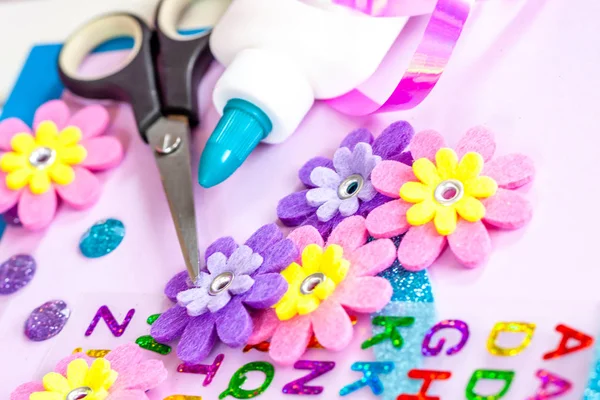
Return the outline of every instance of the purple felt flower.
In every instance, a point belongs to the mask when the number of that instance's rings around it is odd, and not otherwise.
[[[409,152],[404,152],[414,133],[412,126],[407,121],[398,121],[388,126],[376,140],[368,130],[362,128],[351,132],[343,141],[334,154],[333,160],[323,157],[316,157],[308,161],[299,171],[299,177],[306,189],[291,194],[280,200],[277,210],[279,219],[287,226],[312,225],[326,238],[330,233],[344,218],[354,215],[366,216],[373,209],[392,199],[376,192],[371,182],[371,172],[381,160],[394,160],[410,165],[413,160]]]
[[[239,245],[230,237],[220,238],[208,247],[205,255],[208,271],[203,271],[194,284],[190,282],[185,271],[174,276],[168,283],[164,292],[170,300],[177,303],[158,318],[151,328],[151,336],[159,342],[167,343],[180,338],[177,350],[178,357],[183,361],[190,364],[197,364],[202,362],[213,348],[218,339],[229,347],[239,347],[245,345],[253,330],[253,324],[248,310],[258,310],[268,308],[276,304],[287,290],[287,283],[279,273],[298,257],[298,250],[291,240],[286,239],[274,223],[264,226],[254,233],[244,245]]]

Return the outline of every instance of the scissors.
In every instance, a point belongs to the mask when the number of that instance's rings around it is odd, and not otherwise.
[[[73,93],[84,98],[117,100],[131,103],[138,128],[143,140],[151,146],[160,175],[190,279],[195,282],[199,272],[198,238],[192,184],[190,148],[190,131],[199,121],[196,89],[200,79],[209,67],[212,57],[208,45],[210,30],[193,35],[181,35],[176,28],[179,17],[193,0],[162,0],[158,6],[155,19],[156,30],[152,30],[137,16],[127,13],[108,14],[92,20],[75,31],[66,41],[59,55],[58,68],[62,83]],[[83,77],[78,74],[78,68],[86,55],[99,45],[111,39],[124,36],[132,37],[134,41],[133,49],[117,71],[91,77]]]

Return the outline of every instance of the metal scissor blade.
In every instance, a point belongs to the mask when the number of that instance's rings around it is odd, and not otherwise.
[[[173,116],[169,118],[161,117],[147,131],[148,140],[153,151],[176,230],[188,272],[193,283],[199,275],[199,261],[196,219],[192,186],[191,163],[189,144],[190,140],[189,126],[186,117]]]

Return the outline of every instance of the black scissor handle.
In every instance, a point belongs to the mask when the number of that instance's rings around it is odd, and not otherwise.
[[[158,7],[155,20],[156,30],[159,46],[159,79],[162,101],[163,113],[168,114],[181,114],[187,116],[191,126],[196,125],[199,121],[197,97],[197,89],[201,79],[204,75],[213,59],[209,46],[210,29],[194,35],[182,35],[177,30],[177,21],[193,0],[162,0]]]
[[[146,141],[145,132],[161,114],[160,100],[154,72],[152,45],[152,33],[148,26],[137,16],[126,13],[118,13],[105,15],[92,20],[75,31],[66,41],[59,54],[58,67],[60,77],[65,87],[75,94],[85,98],[118,100],[131,103],[140,133]],[[85,56],[99,45],[111,39],[125,36],[134,38],[134,46],[118,71],[87,77],[79,76],[78,69]]]

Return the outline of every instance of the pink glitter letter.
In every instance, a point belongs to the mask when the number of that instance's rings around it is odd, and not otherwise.
[[[541,387],[537,391],[534,396],[528,398],[527,400],[545,400],[558,397],[569,392],[573,385],[568,381],[561,377],[551,373],[547,370],[541,369],[536,372],[536,376],[541,380]],[[549,392],[551,388],[553,391]]]
[[[297,369],[312,370],[309,374],[287,384],[283,387],[282,392],[286,394],[313,395],[317,395],[323,392],[323,386],[309,386],[305,384],[332,370],[335,366],[335,362],[304,360],[299,360],[294,364],[294,368]]]
[[[422,354],[425,356],[437,356],[442,350],[446,340],[447,339],[441,338],[434,347],[430,347],[431,340],[434,334],[439,331],[445,329],[457,329],[461,334],[461,338],[458,344],[446,351],[446,355],[452,355],[458,353],[466,344],[469,337],[469,331],[468,326],[465,322],[458,320],[444,320],[433,326],[425,335],[422,345]]]
[[[212,365],[208,365],[200,364],[196,365],[180,364],[177,369],[178,372],[200,374],[204,374],[206,376],[203,382],[203,386],[208,386],[212,381],[222,363],[224,356],[223,354],[219,354],[215,359]]]
[[[105,321],[108,327],[112,333],[115,337],[121,337],[131,320],[135,312],[135,309],[130,309],[125,318],[122,324],[118,323],[109,309],[106,305],[102,305],[99,309],[93,319],[86,331],[84,336],[91,336],[101,317]]]

